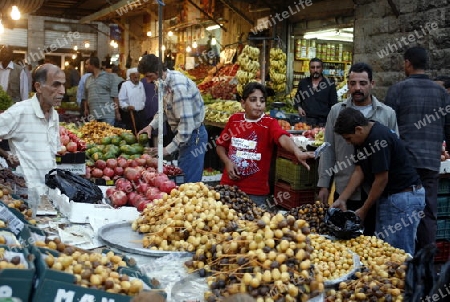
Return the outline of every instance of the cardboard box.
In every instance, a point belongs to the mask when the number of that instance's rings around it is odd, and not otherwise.
[[[17,255],[21,255],[23,258],[21,262],[26,264],[27,268],[23,269],[4,269],[0,270],[0,286],[2,294],[2,298],[11,297],[18,298],[22,301],[29,301],[31,293],[36,269],[33,263],[29,261],[29,254],[28,250],[23,248],[19,248],[9,247],[5,245],[1,245],[0,247]]]
[[[71,172],[77,175],[85,175],[86,173],[86,165],[85,163],[77,164],[68,164],[65,163],[61,164],[57,164],[57,168],[67,171]]]
[[[450,173],[450,160],[448,159],[444,161],[441,161],[440,170],[440,174],[445,174]]]
[[[104,202],[101,204],[96,204],[80,203],[70,200],[66,195],[62,194],[58,188],[54,189],[49,189],[49,198],[62,214],[68,218],[71,223],[89,223],[89,217],[102,218],[106,223],[111,223],[121,221],[129,221],[137,219],[139,213],[135,207],[128,207],[114,208]]]
[[[126,295],[109,293],[102,290],[83,287],[75,284],[75,276],[68,273],[49,269],[42,255],[50,253],[57,257],[59,253],[55,251],[41,248],[37,249],[32,250],[36,259],[35,263],[37,275],[37,280],[32,302],[45,302],[49,301],[62,302],[91,301],[126,302],[131,301],[132,297]],[[144,287],[148,290],[156,289],[157,287],[151,285],[150,280],[139,271],[131,268],[119,268],[118,272],[126,274],[131,277],[137,277],[145,283]]]

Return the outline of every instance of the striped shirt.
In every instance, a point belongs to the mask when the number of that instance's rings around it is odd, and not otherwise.
[[[102,119],[115,118],[115,111],[114,106],[115,106],[113,98],[118,97],[118,88],[115,82],[112,74],[101,71],[96,78],[93,74],[86,79],[85,88],[85,98],[89,105],[89,109],[90,113],[94,118],[96,120]]]
[[[133,106],[136,111],[140,111],[144,109],[146,98],[145,91],[143,85],[140,80],[136,86],[133,82],[129,80],[123,83],[119,92],[119,102],[121,109],[125,109],[129,106]]]
[[[201,95],[195,83],[178,71],[167,70],[166,74],[166,78],[163,83],[164,95],[164,105],[163,120],[167,121],[175,135],[171,143],[166,146],[166,151],[172,153],[178,149],[182,144],[188,142],[194,130],[200,127],[204,119],[205,114],[204,107],[204,103]],[[150,124],[153,129],[157,129],[159,112],[154,117]]]
[[[49,120],[46,119],[35,94],[32,98],[15,104],[2,114],[0,114],[0,138],[9,140],[11,152],[18,157],[20,164],[17,171],[23,174],[29,188],[36,184],[45,185],[45,176],[51,169],[56,168],[56,163],[55,156],[61,146],[59,134],[59,116],[53,107],[50,112]]]
[[[450,95],[442,87],[435,83],[425,74],[415,74],[410,76],[406,79],[390,87],[387,93],[385,103],[390,106],[396,111],[397,121],[399,129],[400,138],[405,142],[406,147],[412,158],[412,163],[413,167],[435,171],[439,171],[440,167],[440,158],[445,131],[445,140],[450,145],[450,110]]]

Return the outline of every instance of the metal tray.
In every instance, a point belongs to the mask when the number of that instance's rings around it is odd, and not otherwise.
[[[188,255],[192,255],[191,253],[185,252],[162,251],[158,250],[152,250],[142,247],[143,234],[136,232],[131,229],[131,221],[129,222],[113,223],[105,225],[98,230],[98,237],[105,243],[111,247],[113,247],[123,251],[137,254],[142,255],[154,257],[160,257],[165,256],[171,254],[177,254],[181,256]]]

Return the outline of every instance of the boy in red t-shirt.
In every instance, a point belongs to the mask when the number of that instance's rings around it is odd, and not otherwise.
[[[305,159],[314,158],[313,152],[302,152],[295,144],[288,133],[280,127],[277,120],[265,114],[265,103],[267,95],[265,86],[255,82],[251,82],[244,87],[241,103],[245,112],[236,113],[231,116],[221,134],[216,141],[217,145],[216,150],[219,157],[224,163],[225,167],[221,180],[221,184],[235,185],[244,192],[259,206],[264,205],[269,191],[269,173],[274,144],[282,147],[289,152],[294,154],[300,163],[309,169]]]

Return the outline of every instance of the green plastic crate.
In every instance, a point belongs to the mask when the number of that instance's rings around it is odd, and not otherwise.
[[[292,190],[304,190],[313,189],[316,187],[318,178],[317,168],[317,164],[315,160],[308,160],[307,162],[310,167],[309,172],[302,164],[294,162],[290,159],[284,158],[276,158],[275,181],[281,181],[285,182],[289,184]]]
[[[437,222],[437,226],[436,239],[450,239],[450,221],[446,219],[438,219]]]
[[[438,194],[450,194],[450,178],[440,178],[438,182]]]
[[[445,217],[450,216],[450,197],[448,196],[444,196],[442,197],[438,197],[437,200],[437,213],[438,217]]]

